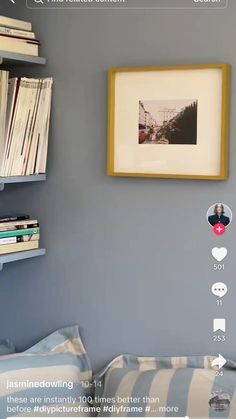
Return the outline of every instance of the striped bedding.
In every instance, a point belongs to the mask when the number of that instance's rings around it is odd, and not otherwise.
[[[201,357],[178,357],[166,358],[140,357],[129,355],[123,355],[116,358],[100,373],[95,376],[96,387],[94,401],[95,406],[100,409],[99,416],[113,416],[177,417],[204,418],[227,418],[236,419],[236,365],[229,360],[223,371],[223,376],[217,376],[218,369],[211,367],[211,362],[216,358],[211,356]],[[219,410],[223,406],[224,410]]]
[[[87,410],[88,406],[82,399],[91,383],[92,374],[90,364],[79,334],[78,326],[75,326],[62,329],[52,334],[25,352],[4,356],[0,356],[0,419],[4,419],[9,416],[47,416],[51,417],[56,416],[84,416],[88,415],[83,409],[81,413],[81,406]]]

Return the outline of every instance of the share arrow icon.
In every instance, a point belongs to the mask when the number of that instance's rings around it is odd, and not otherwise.
[[[212,367],[216,366],[220,368],[219,369],[223,368],[223,367],[227,362],[227,361],[223,356],[219,354],[218,358],[215,358],[211,364]]]

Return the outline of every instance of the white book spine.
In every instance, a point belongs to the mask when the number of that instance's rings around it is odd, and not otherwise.
[[[4,245],[0,246],[0,254],[14,253],[14,252],[31,250],[39,248],[39,241],[37,240],[33,241],[25,242],[14,243],[16,244]]]
[[[30,55],[34,56],[38,56],[39,48],[38,44],[23,39],[19,40],[13,38],[5,37],[7,39],[3,39],[3,37],[0,37],[0,50],[4,51]]]
[[[37,143],[35,144],[35,148],[33,157],[32,162],[31,173],[35,175],[36,171],[37,158],[41,150],[44,139],[44,134],[46,126],[47,108],[47,100],[48,86],[49,80],[45,78],[43,86],[43,92],[40,111],[38,115],[38,128]]]
[[[0,86],[0,168],[2,168],[4,159],[4,154],[6,139],[5,135],[6,117],[7,103],[8,83],[8,72],[4,71],[1,71],[0,74],[1,79]]]
[[[0,223],[0,231],[10,230],[14,230],[16,227],[24,229],[27,228],[34,228],[33,226],[36,224],[38,224],[38,221],[36,220],[32,220],[28,219],[30,220],[14,221],[12,221],[4,223]],[[26,227],[29,226],[31,227]]]
[[[17,169],[18,161],[24,137],[25,129],[24,131],[25,123],[26,119],[27,121],[27,106],[30,92],[29,91],[26,84],[22,78],[20,84],[20,88],[22,91],[22,98],[17,114],[17,118],[15,126],[14,139],[14,147],[13,152],[11,156],[11,159],[9,171],[9,175],[18,175]]]
[[[35,173],[38,174],[40,158],[41,158],[42,150],[46,139],[47,121],[48,114],[49,108],[49,100],[50,90],[51,80],[48,78],[45,82],[43,99],[41,109],[41,116],[38,127],[39,135],[38,137],[39,139],[37,146],[36,151],[34,162],[34,166],[32,170],[34,174]]]
[[[38,234],[34,234],[32,235],[25,235],[12,237],[0,238],[0,246],[5,245],[11,244],[28,242],[33,241],[39,241],[40,237],[40,235]],[[20,236],[20,241],[19,239]]]
[[[31,161],[35,138],[35,133],[37,124],[37,120],[38,110],[40,105],[41,91],[42,79],[38,79],[38,86],[36,98],[33,111],[31,129],[29,136],[27,147],[25,155],[25,159],[24,164],[23,171],[25,175],[30,175],[30,161]]]
[[[28,39],[35,39],[35,35],[34,32],[29,31],[25,31],[11,28],[2,26],[0,26],[0,34],[5,35],[7,35],[15,37],[20,37]]]
[[[37,91],[37,84],[31,79],[22,78],[28,91],[27,98],[25,105],[25,112],[22,118],[22,127],[23,133],[22,131],[21,141],[19,142],[17,154],[15,161],[13,172],[14,175],[23,175],[23,168],[25,156],[26,151],[28,142],[28,138],[30,130],[33,111],[33,107]]]
[[[30,22],[28,22],[4,16],[0,16],[0,25],[12,28],[23,30],[30,31],[32,30],[32,26]]]
[[[45,173],[46,171],[47,154],[48,148],[49,123],[50,123],[51,104],[52,96],[52,89],[53,81],[51,77],[49,80],[48,78],[47,89],[46,98],[45,109],[45,113],[44,124],[42,127],[42,139],[38,152],[36,164],[36,174],[41,173]]]
[[[32,172],[34,165],[35,154],[36,152],[38,141],[39,131],[38,133],[39,118],[41,118],[41,113],[42,105],[44,94],[44,90],[45,80],[41,79],[40,87],[40,91],[37,109],[34,127],[29,155],[28,160],[27,172],[25,174],[30,175],[34,172]]]
[[[14,78],[9,80],[8,93],[8,100],[6,118],[6,123],[5,138],[6,138],[4,154],[3,159],[3,163],[1,169],[1,176],[5,176],[6,174],[6,167],[8,158],[8,154],[10,147],[11,135],[11,128],[13,121],[14,114],[15,110],[16,92],[17,83],[18,79]]]
[[[9,138],[10,130],[14,112],[14,105],[16,97],[16,92],[17,78],[13,78],[15,79],[10,79],[8,85],[8,92],[7,107],[6,120],[5,139],[6,139],[2,166],[1,167],[1,176],[5,176],[5,168],[8,150],[9,148]]]
[[[25,170],[27,162],[29,149],[33,130],[34,126],[35,114],[35,105],[37,100],[39,87],[39,80],[35,79],[29,79],[28,81],[30,85],[31,89],[31,97],[29,107],[29,118],[28,125],[26,133],[24,146],[22,152],[19,171],[21,175],[25,175]]]
[[[17,243],[17,237],[9,237],[7,238],[0,238],[0,245],[4,245],[9,244]]]
[[[20,120],[20,114],[22,110],[22,104],[24,100],[24,91],[22,88],[22,83],[20,80],[20,84],[17,96],[17,98],[15,106],[15,110],[11,127],[9,138],[9,144],[6,163],[5,168],[5,176],[10,176],[11,174],[11,169],[13,161],[15,155],[15,151],[17,144],[17,134],[19,130]]]
[[[19,167],[21,158],[21,153],[25,138],[25,133],[27,128],[28,116],[28,111],[30,99],[31,91],[29,87],[24,79],[21,80],[22,86],[24,98],[22,102],[21,112],[19,114],[19,118],[18,129],[16,133],[17,137],[16,138],[16,142],[15,153],[13,157],[11,168],[11,175],[15,176],[20,175]]]

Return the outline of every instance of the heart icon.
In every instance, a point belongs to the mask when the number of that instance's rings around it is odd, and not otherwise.
[[[218,248],[216,247],[212,249],[212,256],[219,262],[223,261],[227,255],[227,253],[228,253],[226,248],[222,247],[223,248]]]

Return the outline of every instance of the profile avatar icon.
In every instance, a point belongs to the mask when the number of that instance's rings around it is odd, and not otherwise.
[[[228,226],[229,226],[232,220],[232,212],[230,208],[226,205],[222,203],[216,203],[209,208],[207,213],[207,217],[208,223],[212,226],[215,233],[216,234],[221,235],[225,233],[227,225]]]
[[[215,204],[214,210],[214,214],[209,216],[208,219],[209,223],[213,226],[214,226],[218,223],[222,224],[225,226],[229,225],[230,223],[230,219],[228,216],[224,215],[225,213],[225,209],[223,204],[221,203],[217,204]]]
[[[209,404],[213,411],[221,412],[224,411],[228,409],[230,405],[230,398],[229,394],[228,394],[223,391],[216,391],[212,393],[212,396],[210,400],[209,399]]]

